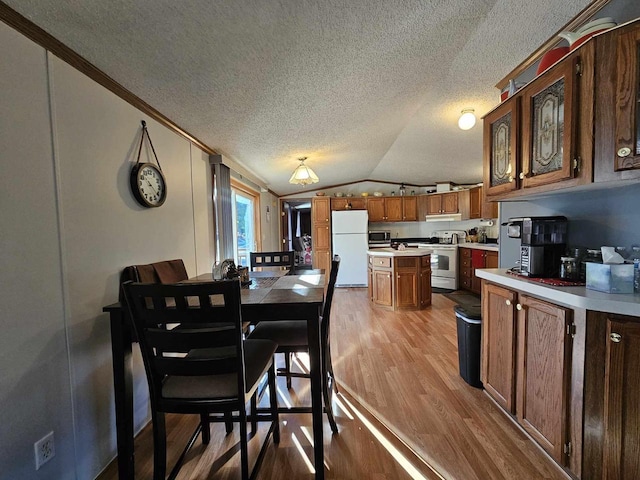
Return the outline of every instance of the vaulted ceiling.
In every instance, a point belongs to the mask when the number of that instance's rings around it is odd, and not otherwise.
[[[297,158],[305,155],[320,179],[319,187],[367,179],[426,185],[444,181],[472,183],[482,180],[482,121],[469,131],[458,130],[457,119],[462,109],[474,108],[478,118],[495,106],[499,95],[494,85],[540,45],[589,4],[588,0],[537,2],[518,0],[189,0],[4,0],[6,4],[39,26],[216,151],[246,167],[275,192],[283,195],[300,189],[287,183]]]

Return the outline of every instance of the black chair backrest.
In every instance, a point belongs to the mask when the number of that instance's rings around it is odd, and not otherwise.
[[[164,284],[145,284],[128,282],[123,285],[125,296],[139,341],[153,402],[162,399],[162,383],[167,375],[182,376],[196,376],[238,373],[238,392],[244,392],[244,363],[241,312],[240,281],[232,280],[200,283]],[[209,354],[198,355],[204,348]]]
[[[257,267],[284,267],[290,269],[290,270],[294,268],[294,251],[283,251],[279,252],[250,252],[250,260],[251,272]]]
[[[333,256],[328,284],[323,307],[321,326],[321,336],[322,340],[328,342],[329,336],[329,327],[331,306],[335,288],[340,262],[341,260],[338,254]]]

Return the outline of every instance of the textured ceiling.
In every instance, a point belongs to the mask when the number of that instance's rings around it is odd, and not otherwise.
[[[34,22],[207,145],[249,169],[272,190],[283,195],[300,189],[287,183],[300,155],[309,157],[308,163],[320,177],[319,187],[366,179],[429,185],[439,181],[473,183],[482,180],[482,121],[467,132],[457,129],[457,118],[463,108],[474,108],[479,118],[496,104],[497,92],[493,85],[590,3],[586,0],[535,2],[519,0],[381,0],[377,1],[297,0],[194,0],[183,2],[172,0],[4,0],[8,5]]]

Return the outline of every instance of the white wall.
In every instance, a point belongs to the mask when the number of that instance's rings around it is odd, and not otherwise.
[[[185,139],[173,133],[0,22],[0,150],[2,157],[1,228],[2,317],[0,399],[2,434],[0,438],[0,478],[94,479],[115,455],[115,424],[108,315],[101,312],[103,306],[117,301],[120,270],[128,265],[182,257],[190,276],[209,270],[213,259],[213,223],[210,168],[207,155]],[[144,118],[168,183],[167,203],[156,209],[144,209],[135,202],[129,190],[129,171],[136,158],[141,125]],[[134,349],[135,424],[137,430],[148,421],[147,386],[138,350]],[[53,429],[57,456],[37,473],[34,468],[32,443]]]

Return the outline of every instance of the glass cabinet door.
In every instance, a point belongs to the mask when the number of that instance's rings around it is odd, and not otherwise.
[[[616,136],[614,170],[618,171],[640,169],[640,108],[638,108],[640,100],[640,30],[636,29],[628,33],[621,35],[618,40],[617,59],[618,69],[616,87]]]
[[[575,170],[572,148],[575,144],[575,128],[577,124],[576,79],[578,60],[576,56],[573,61],[563,62],[531,83],[522,93],[523,109],[523,146],[522,171],[519,175],[524,188],[553,183],[573,177]]]
[[[490,196],[504,193],[514,190],[518,187],[517,177],[518,137],[519,107],[520,97],[515,97],[507,100],[484,118],[484,167],[484,185],[486,189],[486,195]]]

